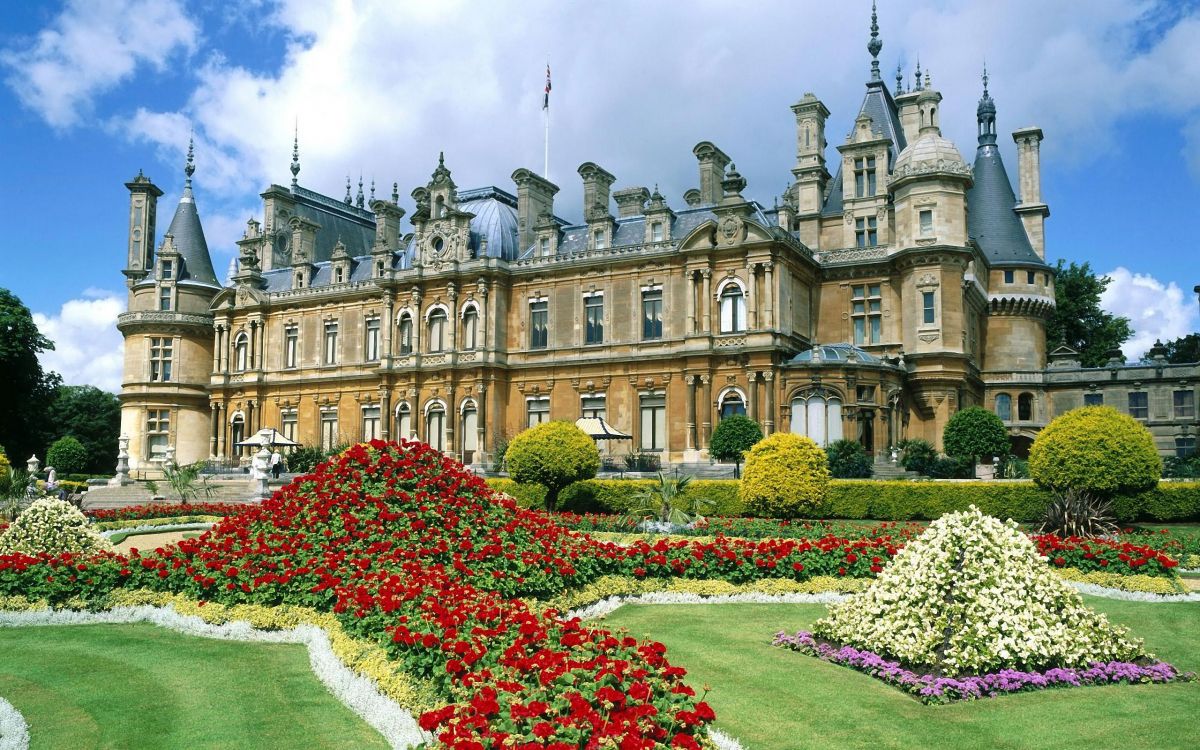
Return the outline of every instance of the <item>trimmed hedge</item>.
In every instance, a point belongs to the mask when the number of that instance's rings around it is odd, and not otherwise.
[[[824,503],[812,510],[811,517],[829,519],[869,519],[886,521],[933,520],[947,512],[964,510],[974,504],[987,514],[1029,523],[1041,519],[1052,494],[1030,481],[975,482],[914,482],[871,480],[831,480]],[[1114,497],[1114,512],[1120,521],[1149,520],[1165,522],[1200,520],[1200,482],[1163,482],[1153,489],[1135,495]],[[573,483],[560,493],[560,510],[582,513],[625,513],[639,504],[634,495],[654,483],[650,480],[597,480]],[[680,497],[681,509],[696,496],[715,502],[714,516],[750,516],[739,497],[739,482],[735,480],[694,480]],[[523,507],[543,507],[544,489],[537,485],[520,485],[509,479],[489,479],[489,486],[516,497]]]

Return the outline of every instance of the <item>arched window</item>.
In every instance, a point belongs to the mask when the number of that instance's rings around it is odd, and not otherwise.
[[[245,332],[241,332],[235,340],[235,371],[240,372],[245,371],[248,365],[249,337]]]
[[[410,405],[406,402],[401,402],[398,406],[396,412],[396,439],[409,439],[412,434],[412,415]]]
[[[720,333],[732,333],[746,331],[746,305],[744,292],[740,286],[734,283],[728,283],[720,293]]]
[[[230,456],[240,456],[243,452],[243,447],[236,445],[245,439],[245,419],[243,414],[239,411],[234,413],[231,419],[230,426],[230,443],[231,445]]]
[[[1033,395],[1030,393],[1021,393],[1018,398],[1018,419],[1021,421],[1032,421],[1033,417]]]
[[[815,441],[818,445],[825,446],[832,442],[843,439],[842,410],[842,400],[836,396],[812,393],[805,395],[799,395],[791,400],[791,419],[789,431],[794,434],[805,435]]]
[[[998,393],[995,399],[995,412],[1000,419],[1007,422],[1012,420],[1012,406],[1010,394],[1004,393]]]
[[[741,393],[735,389],[730,389],[722,396],[720,401],[719,418],[723,420],[727,417],[735,415],[740,415],[745,416],[747,412],[745,399]]]
[[[462,321],[462,330],[461,349],[468,351],[476,349],[477,345],[478,321],[479,317],[477,309],[473,306],[468,308],[463,312]]]
[[[413,350],[413,336],[412,317],[407,313],[401,314],[399,325],[399,342],[400,354],[404,355],[411,354]]]
[[[462,456],[462,462],[467,465],[475,462],[478,449],[478,413],[475,401],[467,400],[462,407],[460,425]]]
[[[445,345],[445,338],[447,318],[445,310],[439,308],[431,312],[428,319],[428,332],[427,351],[434,353],[444,351]]]
[[[432,448],[439,451],[445,451],[445,421],[446,417],[444,405],[439,402],[435,402],[427,407],[426,418],[425,442]]]

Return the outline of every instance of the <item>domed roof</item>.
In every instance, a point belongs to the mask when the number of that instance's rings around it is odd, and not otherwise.
[[[473,254],[479,255],[482,246],[484,256],[511,260],[519,256],[518,239],[518,227],[516,211],[516,198],[495,186],[458,192],[458,209],[475,214],[470,223],[470,248]]]
[[[894,175],[898,177],[914,174],[941,172],[970,176],[971,171],[954,143],[940,134],[936,129],[928,129],[914,141],[906,146],[898,156],[894,168]]]
[[[860,364],[888,364],[876,356],[852,344],[843,342],[828,344],[819,344],[808,350],[799,353],[790,360],[790,364],[811,364],[856,362]]]

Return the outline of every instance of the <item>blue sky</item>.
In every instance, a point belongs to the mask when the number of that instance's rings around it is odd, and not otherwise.
[[[270,182],[287,183],[293,127],[299,123],[303,185],[340,197],[348,175],[376,181],[381,194],[398,181],[403,204],[444,152],[460,188],[492,184],[512,190],[509,176],[518,166],[540,168],[542,157],[541,95],[547,58],[554,69],[551,179],[561,186],[555,211],[571,219],[581,215],[577,164],[593,160],[618,176],[617,187],[656,184],[674,205],[696,180],[692,145],[710,139],[733,157],[753,197],[769,205],[788,183],[795,150],[790,104],[811,90],[830,108],[829,159],[852,124],[868,73],[869,3],[761,2],[730,15],[725,3],[394,2],[293,0],[230,3],[175,0],[79,0],[75,2],[6,3],[0,11],[0,215],[0,284],[20,295],[59,348],[43,361],[72,382],[119,388],[121,341],[112,323],[122,308],[127,194],[123,184],[142,168],[166,193],[160,204],[160,239],[178,198],[188,134],[197,137],[197,200],[218,274],[224,275],[245,220],[262,212],[257,196]],[[944,97],[942,127],[969,161],[973,156],[980,67],[986,57],[1009,177],[1016,177],[1015,151],[1006,133],[1032,123],[1044,128],[1042,171],[1049,259],[1085,260],[1114,279],[1105,305],[1132,318],[1138,333],[1126,352],[1138,356],[1155,337],[1173,338],[1198,329],[1194,284],[1200,283],[1190,225],[1200,193],[1200,11],[1198,2],[1010,0],[1004,3],[882,0],[879,10],[885,78],[901,63],[909,81],[918,56]]]

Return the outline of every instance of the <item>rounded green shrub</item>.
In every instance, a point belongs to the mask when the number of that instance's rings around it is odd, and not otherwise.
[[[1161,477],[1162,464],[1150,432],[1142,423],[1110,407],[1094,406],[1072,410],[1054,419],[1039,433],[1030,450],[1029,469],[1031,477],[1041,486],[1057,490],[1078,489],[1104,495],[1133,493],[1153,488]]]
[[[63,553],[86,554],[102,551],[112,551],[110,542],[92,528],[81,511],[69,503],[53,498],[40,498],[23,511],[0,537],[0,554],[19,552],[27,554],[47,553],[55,556]]]
[[[72,436],[64,436],[53,443],[48,450],[46,456],[46,466],[55,468],[57,472],[70,474],[81,472],[88,462],[88,452],[81,442]]]
[[[839,440],[830,444],[826,450],[831,476],[839,479],[862,478],[868,478],[872,476],[873,472],[872,462],[864,447],[856,441],[848,440]]]
[[[594,478],[600,467],[599,453],[595,441],[572,423],[564,421],[552,421],[537,425],[518,434],[508,446],[505,457],[508,473],[516,482],[538,484],[546,487],[546,508],[555,509],[560,490],[574,482]]]
[[[919,438],[901,441],[899,446],[902,451],[899,463],[905,470],[914,471],[920,474],[927,475],[930,467],[938,458],[937,452],[933,445],[927,441]]]
[[[758,424],[744,415],[736,414],[724,418],[717,425],[711,437],[709,451],[710,456],[717,461],[741,463],[744,453],[752,448],[757,443],[763,439],[763,433]]]
[[[1007,431],[1001,419],[994,413],[981,407],[969,407],[954,414],[948,422],[942,436],[944,453],[953,458],[966,458],[976,462],[982,457],[1004,456],[1010,452],[1010,443]]]
[[[829,468],[825,452],[812,439],[788,433],[776,433],[755,444],[748,453],[740,491],[747,510],[759,517],[788,518],[801,517],[811,513],[823,504],[830,478]]]

